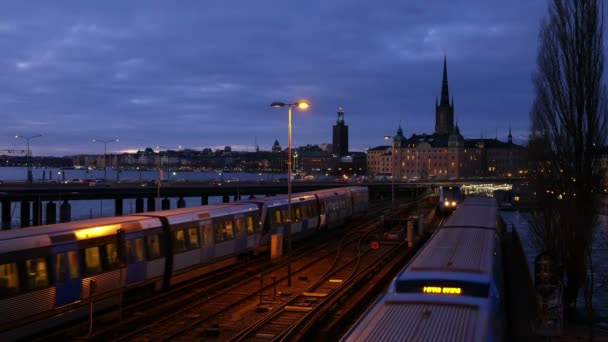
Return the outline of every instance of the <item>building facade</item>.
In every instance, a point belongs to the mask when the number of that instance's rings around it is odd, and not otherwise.
[[[392,142],[392,147],[380,146],[369,149],[367,157],[368,169],[371,175],[385,174],[394,176],[396,180],[413,180],[454,179],[478,177],[512,177],[521,176],[526,168],[526,158],[525,149],[521,146],[513,143],[511,130],[505,143],[496,139],[465,139],[461,134],[458,125],[454,123],[454,110],[453,97],[450,103],[449,96],[447,70],[447,61],[444,59],[441,99],[436,101],[436,113],[435,132],[431,134],[413,134],[408,139],[404,135],[400,124]],[[395,151],[390,152],[393,146]]]

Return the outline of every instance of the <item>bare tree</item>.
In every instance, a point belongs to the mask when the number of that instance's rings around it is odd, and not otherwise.
[[[530,153],[536,164],[537,195],[542,209],[532,217],[533,230],[544,244],[544,249],[556,256],[563,263],[565,280],[564,301],[567,308],[574,309],[579,288],[584,290],[586,307],[591,315],[593,311],[592,302],[593,279],[588,271],[591,266],[592,233],[599,204],[594,198],[599,188],[599,175],[596,168],[592,167],[596,146],[603,146],[606,142],[606,91],[603,81],[604,62],[603,41],[603,13],[600,0],[551,0],[540,28],[537,61],[537,69],[533,75],[535,98],[530,116],[537,153]]]

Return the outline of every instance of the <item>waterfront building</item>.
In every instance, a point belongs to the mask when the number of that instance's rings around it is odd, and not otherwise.
[[[367,151],[367,167],[371,175],[392,175],[397,180],[412,180],[453,179],[475,177],[510,177],[521,176],[526,168],[526,159],[525,148],[512,142],[511,130],[506,143],[496,139],[465,139],[460,132],[459,125],[454,123],[454,99],[450,103],[447,72],[447,60],[444,58],[441,98],[436,100],[435,130],[433,134],[413,134],[407,139],[400,124],[394,137],[391,146],[378,146]],[[395,150],[391,151],[393,145]]]

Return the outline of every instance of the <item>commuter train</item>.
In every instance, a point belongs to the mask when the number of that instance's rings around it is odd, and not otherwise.
[[[87,315],[89,301],[93,299],[95,311],[118,305],[123,295],[147,295],[209,272],[238,262],[242,256],[268,248],[271,233],[287,234],[288,200],[287,196],[274,196],[261,199],[252,199],[236,202],[87,220],[5,231],[0,231],[0,309],[0,340],[22,338]],[[366,187],[345,187],[341,188],[292,194],[292,237],[296,240],[321,229],[332,228],[356,216],[365,214],[368,208],[368,191]]]
[[[494,198],[471,197],[465,200],[408,263],[393,280],[387,292],[380,296],[347,333],[341,341],[500,341],[505,339],[505,324],[501,238],[504,224],[498,214],[497,203]]]
[[[463,198],[460,186],[456,185],[451,185],[447,186],[439,186],[439,200],[438,205],[440,213],[450,213],[456,208]]]

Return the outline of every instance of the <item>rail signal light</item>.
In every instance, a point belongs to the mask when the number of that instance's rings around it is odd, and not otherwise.
[[[378,249],[379,247],[379,243],[377,241],[373,241],[375,242],[372,242],[371,247],[374,249]]]

